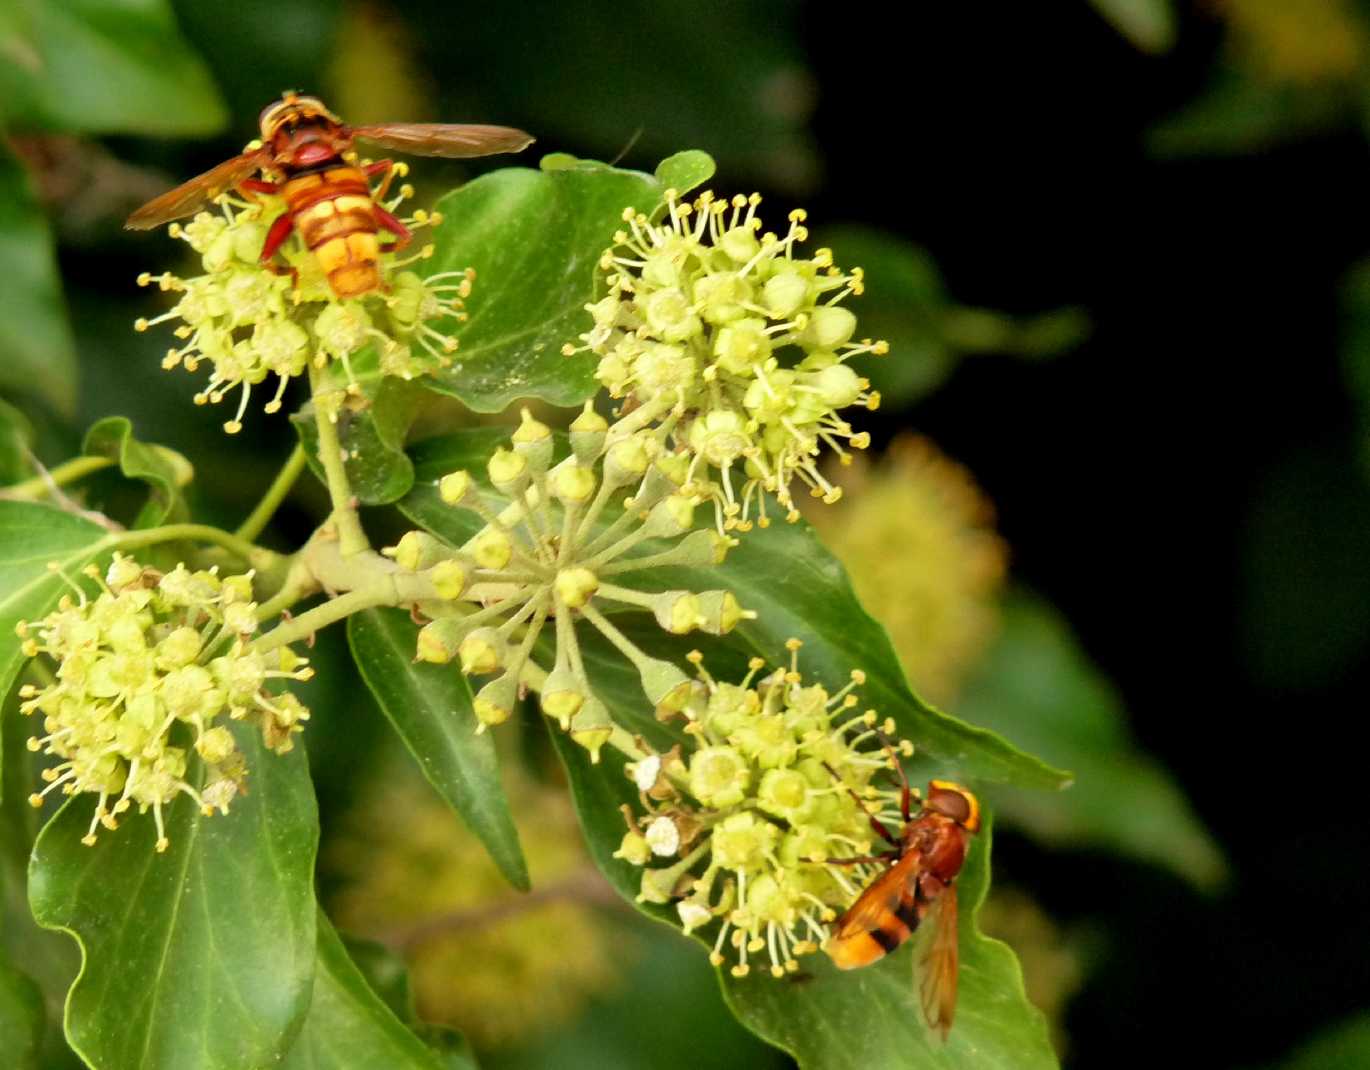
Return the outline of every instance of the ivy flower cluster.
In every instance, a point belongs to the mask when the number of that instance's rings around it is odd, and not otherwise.
[[[797,476],[817,498],[835,502],[841,493],[821,472],[816,461],[825,444],[846,461],[846,447],[862,449],[870,440],[838,413],[854,404],[876,409],[880,398],[848,363],[854,356],[888,352],[886,342],[857,338],[857,319],[841,302],[863,291],[862,270],[841,271],[826,248],[802,258],[795,248],[808,237],[802,209],[791,212],[785,235],[762,231],[758,194],[718,200],[708,191],[689,204],[666,191],[666,214],[658,224],[630,208],[600,263],[608,285],[608,295],[588,306],[594,326],[564,353],[590,351],[599,357],[596,376],[612,395],[661,417],[674,414],[673,444],[690,457],[689,480],[715,502],[720,530],[748,530],[753,509],[766,525],[765,495],[773,495],[790,521],[799,518],[789,486]]]
[[[875,710],[860,710],[855,692],[865,675],[854,670],[848,683],[832,695],[818,683],[805,683],[798,669],[798,640],[790,640],[791,665],[759,678],[765,662],[755,658],[746,677],[736,684],[716,681],[692,653],[700,681],[681,710],[692,746],[650,756],[626,767],[639,790],[644,813],[624,807],[628,829],[615,856],[644,868],[638,901],[674,904],[685,932],[718,922],[711,959],[716,966],[733,958],[732,975],[747,976],[754,957],[763,961],[776,978],[798,969],[797,957],[820,949],[830,934],[830,925],[879,869],[871,864],[850,865],[841,860],[872,854],[871,815],[898,826],[900,789],[880,782],[880,774],[895,762],[892,720],[881,725]],[[897,743],[905,757],[913,753],[911,743]]]
[[[45,735],[30,738],[29,748],[62,759],[41,774],[48,786],[29,800],[38,807],[50,791],[96,793],[98,800],[85,843],[94,844],[98,826],[115,829],[120,815],[134,805],[154,813],[159,853],[167,847],[162,808],[185,793],[207,814],[226,811],[247,777],[246,763],[224,718],[255,723],[268,749],[285,754],[310,713],[291,692],[273,692],[278,681],[310,679],[308,663],[285,646],[269,654],[255,654],[248,641],[258,629],[251,574],[221,577],[216,570],[191,571],[180,565],[165,574],[116,553],[104,576],[93,564],[84,572],[99,588],[94,598],[72,580],[72,590],[45,619],[17,625],[25,657],[46,655],[56,666],[47,686],[28,684],[19,689],[23,714],[42,714]],[[190,768],[195,757],[204,768],[200,777]]]
[[[212,367],[210,381],[194,398],[197,404],[218,403],[236,389],[241,391],[237,413],[223,427],[229,433],[240,431],[253,387],[275,375],[276,391],[264,407],[267,413],[279,411],[287,384],[312,364],[319,369],[338,361],[349,384],[356,384],[351,359],[366,346],[375,344],[381,373],[409,379],[451,364],[457,342],[434,325],[441,320],[464,321],[464,300],[471,292],[474,270],[444,272],[423,278],[410,267],[432,255],[431,244],[406,257],[382,253],[379,264],[383,290],[345,301],[336,297],[315,256],[296,233],[279,250],[289,268],[269,270],[259,260],[271,223],[287,209],[283,197],[265,194],[248,201],[229,194],[218,198],[218,211],[202,211],[186,224],[171,223],[169,233],[187,243],[200,259],[205,273],[184,279],[169,272],[140,274],[138,282],[180,295],[174,307],[159,316],[134,322],[139,332],[166,321],[180,321],[174,332],[180,344],[169,349],[162,363],[167,370],[181,366],[193,372],[206,360]],[[402,222],[413,230],[441,223],[440,214],[417,210]],[[414,192],[407,184],[384,205],[392,212]]]
[[[458,662],[466,675],[492,677],[475,695],[475,711],[482,728],[507,720],[522,689],[531,682],[540,690],[541,707],[595,757],[615,729],[606,706],[592,691],[575,626],[583,620],[636,667],[644,693],[660,716],[678,713],[691,693],[691,679],[673,663],[646,654],[613,620],[621,610],[646,612],[664,632],[678,636],[697,630],[722,635],[750,615],[729,591],[652,590],[643,584],[652,569],[667,566],[707,567],[722,562],[732,541],[709,528],[692,531],[697,498],[685,489],[689,460],[664,448],[661,434],[629,416],[612,427],[588,405],[570,427],[571,455],[553,465],[553,433],[525,410],[508,449],[497,450],[486,465],[489,484],[509,504],[498,511],[469,471],[450,472],[438,485],[445,504],[474,512],[484,525],[458,549],[416,530],[387,551],[405,569],[427,569],[442,599],[419,607],[432,618],[418,634],[417,658],[434,663]],[[550,632],[555,652],[550,672],[536,665],[534,654],[539,638]]]

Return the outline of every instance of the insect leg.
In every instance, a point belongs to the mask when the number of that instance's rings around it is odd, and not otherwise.
[[[900,857],[899,851],[889,851],[878,854],[866,856],[856,856],[838,859],[827,859],[820,863],[813,859],[806,860],[817,864],[828,864],[842,866],[875,863],[887,863]]]
[[[396,169],[393,162],[389,159],[383,159],[364,166],[363,170],[368,178],[373,178],[378,175],[383,175],[381,182],[373,194],[374,200],[381,201],[386,197],[391,183],[396,175]]]
[[[280,188],[278,184],[259,179],[246,179],[237,185],[237,189],[248,201],[255,201],[254,194],[273,194],[278,192]]]
[[[851,796],[861,810],[866,813],[873,831],[887,842],[898,847],[901,841],[889,832],[876,816],[870,812],[863,801],[841,778],[825,761],[824,766],[837,782],[843,786]]]
[[[412,238],[412,232],[392,214],[378,204],[373,204],[373,213],[377,223],[380,227],[396,235],[397,241],[380,247],[382,252],[396,252],[408,245]]]
[[[911,789],[899,758],[898,750],[884,732],[876,728],[876,733],[888,754],[901,786],[901,813],[905,825],[911,820],[911,812],[912,800],[917,796],[921,804],[921,797]]]
[[[258,262],[274,274],[291,276],[292,285],[298,285],[298,272],[294,267],[280,265],[273,263],[275,255],[290,235],[294,225],[293,213],[288,212],[276,218],[269,230]]]

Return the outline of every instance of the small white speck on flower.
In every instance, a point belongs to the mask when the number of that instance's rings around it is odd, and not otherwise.
[[[650,755],[634,765],[632,772],[633,780],[640,791],[647,792],[656,784],[661,770],[661,758],[656,755]]]

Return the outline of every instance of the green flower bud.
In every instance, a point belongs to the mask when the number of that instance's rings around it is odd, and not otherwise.
[[[849,342],[855,332],[857,322],[855,315],[845,308],[835,305],[825,305],[814,309],[809,315],[808,321],[801,335],[801,342],[808,347],[831,350]]]
[[[385,555],[394,559],[397,565],[409,572],[415,572],[430,568],[452,555],[452,548],[442,541],[424,531],[414,530],[403,535],[394,547],[387,547],[382,551]]]
[[[450,557],[439,562],[431,568],[429,575],[438,598],[446,600],[456,600],[464,594],[470,585],[471,579],[471,570],[468,564],[459,559]]]
[[[616,442],[608,449],[604,461],[604,477],[607,484],[615,488],[625,486],[638,480],[646,473],[651,460],[644,438],[637,436],[633,436]]]
[[[513,557],[513,545],[508,535],[501,529],[491,526],[486,526],[469,542],[465,548],[480,567],[485,569],[498,570],[504,569]]]
[[[467,675],[482,675],[494,672],[503,666],[507,650],[507,642],[494,628],[482,627],[472,631],[463,638],[458,645],[457,652],[463,673]]]
[[[612,857],[623,859],[631,864],[641,866],[646,864],[652,857],[652,852],[645,838],[639,832],[629,830],[624,836],[618,849],[614,852]]]
[[[728,634],[742,619],[755,619],[757,613],[742,608],[730,591],[716,590],[700,593],[697,599],[700,616],[699,628],[711,634],[719,635]]]
[[[505,672],[479,689],[474,698],[473,708],[481,727],[478,731],[485,727],[501,724],[511,716],[518,692],[518,676],[512,672]]]
[[[598,764],[601,749],[612,735],[613,723],[606,706],[595,695],[587,695],[580,709],[572,718],[571,739],[589,752],[592,764]]]
[[[659,659],[644,657],[638,668],[641,683],[644,691],[655,708],[656,717],[664,720],[682,711],[689,700],[692,686],[690,679],[673,664]]]
[[[156,653],[156,664],[158,668],[167,671],[189,665],[196,660],[201,650],[202,642],[199,631],[189,626],[183,626],[174,630],[157,644]]]
[[[593,469],[574,461],[557,467],[552,476],[551,487],[553,495],[564,503],[584,503],[593,496],[596,486],[596,481]]]
[[[599,456],[603,449],[608,427],[608,422],[593,409],[588,401],[581,414],[570,424],[569,435],[572,451],[578,462],[583,466],[590,467]],[[615,297],[615,308],[618,303]]]
[[[771,315],[780,320],[788,320],[808,301],[810,294],[810,282],[796,271],[780,271],[768,278],[763,286],[762,301]]]
[[[529,471],[528,462],[524,455],[499,447],[488,461],[487,469],[492,485],[501,493],[511,497],[517,494],[527,485]]]
[[[563,731],[569,731],[574,717],[584,704],[587,695],[572,672],[564,666],[558,665],[549,674],[543,685],[540,698],[540,705],[543,713],[557,719]]]
[[[693,525],[694,499],[680,494],[673,494],[654,505],[642,526],[643,533],[652,538],[673,538],[684,534]]]
[[[205,731],[196,743],[195,748],[201,757],[210,764],[218,764],[224,761],[237,750],[236,745],[231,733],[226,727],[218,726]]]
[[[589,603],[599,586],[599,579],[590,569],[579,567],[559,570],[554,582],[554,588],[561,601],[570,608],[580,608]]]
[[[512,436],[513,447],[516,452],[525,458],[531,471],[539,474],[546,472],[551,462],[553,451],[553,438],[550,428],[534,418],[526,407],[521,410],[521,423]]]
[[[456,471],[443,476],[439,482],[439,492],[441,500],[446,504],[452,506],[460,506],[467,502],[468,496],[475,492],[474,482],[467,471]]]
[[[820,371],[802,376],[801,381],[815,391],[825,410],[844,408],[857,402],[868,383],[845,364],[834,364]]]
[[[686,634],[698,627],[702,619],[699,599],[689,591],[677,590],[664,592],[655,596],[651,607],[657,622],[663,629],[673,634]]]
[[[718,245],[728,256],[732,260],[739,264],[744,264],[752,260],[760,250],[760,243],[756,238],[754,229],[746,225],[729,228],[721,237]]]
[[[451,617],[443,617],[431,622],[420,629],[417,636],[416,660],[437,664],[446,664],[456,657],[460,644],[468,629],[461,618]]]

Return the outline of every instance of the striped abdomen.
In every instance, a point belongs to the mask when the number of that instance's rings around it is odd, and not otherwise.
[[[836,925],[833,935],[825,950],[839,968],[851,969],[869,965],[896,949],[916,930],[929,905],[917,896],[918,855],[907,855],[874,880]]]
[[[378,227],[373,210],[373,201],[365,175],[359,168],[343,165],[292,177],[285,183],[282,192],[294,217],[295,224],[308,249],[316,256],[335,294],[341,298],[357,297],[380,288]]]

